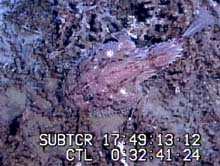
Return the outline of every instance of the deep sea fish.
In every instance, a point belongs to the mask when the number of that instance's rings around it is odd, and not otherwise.
[[[175,38],[171,40],[154,45],[150,47],[138,48],[125,31],[114,33],[113,36],[117,41],[105,43],[99,47],[94,49],[88,57],[80,62],[77,67],[73,68],[68,75],[64,85],[64,90],[65,104],[74,110],[79,111],[85,111],[85,113],[94,114],[100,116],[116,113],[129,112],[129,110],[135,109],[143,97],[143,93],[140,84],[144,81],[156,74],[164,68],[171,64],[179,58],[182,57],[182,52],[183,50],[182,43],[185,39],[190,37],[199,32],[210,24],[213,24],[213,16],[211,16],[207,10],[202,8],[197,16],[189,27],[182,36]]]

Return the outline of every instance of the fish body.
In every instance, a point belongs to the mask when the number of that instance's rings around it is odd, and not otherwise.
[[[72,108],[76,110],[83,110],[90,113],[102,111],[113,112],[119,113],[130,109],[140,100],[143,95],[140,87],[140,83],[147,79],[177,59],[177,58],[182,56],[182,47],[177,40],[169,41],[155,45],[149,48],[137,48],[131,39],[127,39],[119,42],[112,42],[105,44],[94,52],[95,55],[88,56],[88,58],[79,63],[78,67],[71,71],[68,76],[65,89],[66,103]]]

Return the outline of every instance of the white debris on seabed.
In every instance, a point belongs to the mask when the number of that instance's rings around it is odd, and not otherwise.
[[[106,52],[106,56],[110,58],[114,56],[114,51],[112,50],[107,50]]]
[[[120,152],[122,155],[122,159],[120,160],[121,162],[124,166],[128,166],[128,164],[125,159],[125,157],[128,155],[126,155],[124,146],[125,142],[123,140],[122,142],[118,142],[117,148],[118,147],[120,151]]]
[[[82,166],[82,163],[81,162],[77,162],[75,166]]]
[[[120,91],[120,93],[124,96],[128,96],[128,94],[125,88],[121,88]]]

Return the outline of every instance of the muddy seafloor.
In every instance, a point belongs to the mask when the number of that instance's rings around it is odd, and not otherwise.
[[[74,1],[68,0],[28,1],[24,0],[16,1],[7,1],[1,0],[0,9],[0,65],[0,125],[0,166],[34,166],[101,165],[176,166],[220,166],[220,49],[220,5],[218,0],[203,0],[199,1],[189,0],[139,0],[135,1],[121,0],[110,1],[102,0],[84,1],[78,0]],[[143,110],[137,110],[130,117],[118,114],[87,117],[84,112],[73,110],[65,106],[63,89],[68,72],[73,69],[79,58],[97,47],[100,43],[104,43],[111,39],[111,34],[126,29],[138,47],[148,46],[180,36],[187,28],[201,7],[207,8],[215,18],[216,24],[208,27],[202,32],[187,40],[184,45],[183,57],[156,75],[142,83],[143,90],[146,95],[146,103]],[[40,141],[39,136],[43,133],[92,133],[94,146],[49,146],[43,147],[39,145]],[[114,147],[112,138],[109,146],[104,146],[104,133],[119,132],[128,138],[134,133],[145,134],[146,142],[144,146],[138,144],[134,146],[125,139],[121,137]],[[93,162],[71,161],[66,160],[66,148],[86,148],[89,159],[93,157]],[[135,149],[140,153],[136,156],[139,161],[143,153],[140,149],[147,149],[147,154],[143,157],[149,161],[133,162],[129,159],[122,160],[121,147],[127,150],[126,157],[132,157],[133,153],[129,149]],[[171,133],[175,136],[173,146],[166,145],[158,146],[158,135],[162,134],[168,138],[163,138],[163,144],[165,144]],[[121,156],[118,161],[112,161],[111,148],[118,148]],[[197,137],[197,133],[201,135],[200,146],[192,145]],[[167,149],[172,149],[171,162],[166,161],[168,156]],[[159,161],[161,156],[158,152],[163,148],[164,162]],[[185,136],[188,132],[191,145],[187,146]],[[148,144],[152,139],[148,138],[149,134],[154,136],[153,145]],[[187,153],[193,153],[198,148],[199,154],[192,155]],[[119,146],[122,141],[126,141],[127,145]],[[150,161],[149,157],[153,155],[154,159]],[[196,161],[198,155],[202,156]],[[183,160],[187,157],[189,161]],[[176,138],[181,138],[178,142]],[[153,149],[153,153],[148,152]]]

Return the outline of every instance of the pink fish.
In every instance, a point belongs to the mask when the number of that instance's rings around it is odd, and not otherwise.
[[[137,48],[135,44],[125,32],[119,32],[112,35],[119,41],[115,42],[111,42],[104,44],[98,48],[94,49],[93,53],[85,59],[80,62],[77,67],[70,71],[66,80],[64,88],[64,93],[66,105],[77,111],[84,111],[90,114],[103,115],[126,112],[136,107],[143,95],[140,85],[140,83],[156,74],[164,68],[178,59],[182,57],[182,41],[186,38],[193,36],[195,33],[199,32],[207,26],[213,23],[213,19],[206,9],[200,9],[200,14],[182,36],[169,41],[157,44],[150,47]],[[203,17],[209,17],[209,22],[204,22],[200,15]]]

